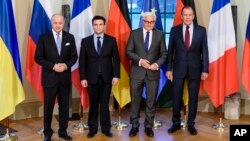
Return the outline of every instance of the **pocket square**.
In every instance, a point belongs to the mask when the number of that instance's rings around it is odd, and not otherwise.
[[[69,46],[71,44],[69,42],[65,44],[65,46]]]

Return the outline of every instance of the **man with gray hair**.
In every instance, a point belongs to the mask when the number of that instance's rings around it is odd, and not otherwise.
[[[77,59],[77,53],[76,49],[74,36],[67,32],[63,31],[64,21],[64,17],[60,14],[54,14],[51,19],[52,23],[52,31],[40,36],[37,46],[35,54],[35,60],[38,64],[42,66],[42,83],[44,94],[44,141],[50,141],[53,134],[53,131],[51,127],[52,117],[54,105],[57,96],[59,107],[59,128],[58,133],[59,137],[65,140],[73,140],[67,133],[68,122],[69,116],[69,98],[71,83],[71,66],[73,66]]]
[[[147,97],[146,101],[145,120],[144,124],[145,130],[146,135],[150,137],[154,137],[154,133],[152,129],[154,120],[155,112],[155,100],[158,89],[158,87],[160,76],[160,72],[159,68],[164,62],[166,58],[167,53],[165,41],[164,33],[154,28],[156,20],[155,12],[146,12],[142,14],[143,18],[143,27],[135,30],[131,31],[129,39],[127,44],[126,53],[127,57],[132,61],[130,72],[130,93],[131,97],[130,118],[130,123],[133,125],[129,133],[130,138],[137,135],[139,128],[139,117],[140,107],[142,92],[144,85],[146,86],[146,97]]]

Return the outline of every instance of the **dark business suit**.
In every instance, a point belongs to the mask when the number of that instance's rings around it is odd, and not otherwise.
[[[94,35],[82,39],[81,46],[79,62],[80,72],[80,76],[81,80],[87,80],[88,84],[88,89],[90,104],[89,114],[88,119],[89,131],[92,133],[96,133],[98,129],[98,119],[99,105],[100,107],[100,122],[101,128],[103,132],[110,132],[111,124],[109,110],[109,101],[111,92],[112,84],[112,78],[120,78],[120,62],[118,50],[116,40],[114,37],[104,34],[103,39],[103,43],[101,49],[100,54],[97,53],[94,42]]]
[[[207,39],[206,32],[205,28],[194,24],[193,27],[193,36],[191,40],[191,44],[188,49],[185,48],[183,36],[183,24],[171,28],[168,50],[167,63],[167,71],[173,71],[173,116],[172,120],[174,125],[180,125],[180,102],[183,96],[183,86],[185,78],[189,79],[188,80],[188,87],[189,99],[188,106],[189,104],[188,113],[188,122],[187,120],[188,125],[194,125],[194,122],[197,112],[198,94],[201,76],[201,72],[208,72],[208,63],[209,65],[208,54]]]
[[[61,51],[60,56],[58,52],[53,34],[52,31],[40,36],[37,46],[35,54],[35,60],[38,64],[42,66],[42,84],[44,92],[44,136],[50,136],[53,134],[53,130],[51,128],[51,123],[53,110],[56,97],[58,98],[59,108],[59,134],[63,134],[66,130],[68,126],[69,102],[69,95],[71,84],[71,66],[73,66],[77,59],[77,53],[75,43],[74,36],[66,32],[62,31],[62,38]],[[65,63],[68,69],[63,72],[59,73],[53,70],[53,68],[56,63]]]
[[[156,29],[152,29],[152,41],[150,47],[148,51],[146,51],[144,45],[143,30],[144,29],[140,28],[132,31],[131,32],[127,45],[126,52],[127,57],[132,61],[130,72],[130,85],[131,103],[130,108],[131,112],[130,117],[130,123],[132,124],[132,128],[139,128],[139,114],[142,91],[144,84],[146,85],[146,94],[147,98],[146,103],[146,116],[144,124],[145,128],[152,128],[154,119],[155,111],[155,98],[157,93],[160,76],[160,71],[158,70],[154,71],[146,69],[139,65],[139,59],[146,59],[151,63],[149,64],[157,63],[159,67],[165,62],[166,56],[167,54],[164,34]]]

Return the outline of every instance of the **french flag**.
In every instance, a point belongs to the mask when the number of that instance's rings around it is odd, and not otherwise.
[[[74,35],[77,48],[78,57],[80,52],[81,42],[82,38],[84,38],[93,34],[92,24],[92,20],[93,16],[92,11],[90,0],[74,0],[72,14],[70,25],[70,33]],[[79,64],[79,60],[77,60],[76,64],[71,68],[72,74],[72,82],[77,89],[80,93],[80,95],[81,103],[84,109],[88,108],[89,104],[87,91],[86,88],[83,88],[80,83]]]
[[[232,14],[230,0],[214,0],[211,13],[208,30],[208,39],[209,61],[209,75],[208,79],[204,81],[204,88],[211,100],[214,106],[217,107],[223,104],[225,96],[235,93],[239,91],[239,84],[237,68],[237,61],[236,42],[235,33]]]
[[[36,47],[40,35],[45,33],[51,30],[52,29],[51,24],[50,18],[52,15],[52,7],[51,0],[34,0],[34,2],[32,16],[29,33],[28,39],[28,43],[26,61],[26,69],[25,74],[27,79],[35,90],[39,97],[42,103],[44,99],[43,91],[41,83],[41,66],[36,63],[34,59]]]

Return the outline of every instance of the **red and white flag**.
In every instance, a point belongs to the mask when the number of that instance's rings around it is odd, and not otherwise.
[[[236,42],[235,33],[232,14],[230,0],[214,0],[211,13],[208,30],[208,39],[209,61],[209,75],[208,79],[204,81],[204,88],[211,100],[214,106],[217,107],[224,104],[224,100],[225,96],[239,92],[239,84],[237,67],[238,67],[237,63]]]

